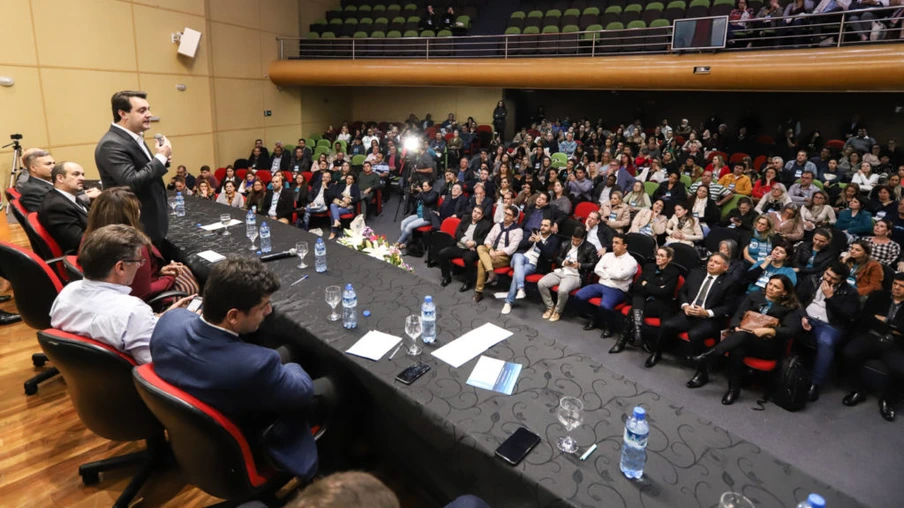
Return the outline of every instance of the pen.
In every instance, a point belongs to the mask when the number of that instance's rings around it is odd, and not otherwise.
[[[400,342],[395,349],[391,354],[389,357],[390,360],[393,359],[393,358],[397,352],[398,352],[402,345],[402,342]]]
[[[293,286],[308,278],[310,276],[307,274],[298,279],[290,285]]]
[[[585,461],[593,451],[595,451],[598,445],[594,443],[580,458],[580,461]]]

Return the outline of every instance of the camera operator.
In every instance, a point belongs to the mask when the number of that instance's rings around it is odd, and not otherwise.
[[[427,180],[417,184],[413,184],[411,188],[411,195],[415,200],[415,212],[401,221],[401,235],[396,244],[399,249],[405,249],[408,241],[416,228],[431,225],[431,218],[434,214],[434,210],[438,199],[438,193],[432,189],[432,180]]]

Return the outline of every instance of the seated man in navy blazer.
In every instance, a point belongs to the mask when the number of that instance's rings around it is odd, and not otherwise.
[[[244,342],[240,336],[256,332],[262,322],[271,312],[270,297],[280,287],[279,278],[258,261],[231,257],[214,265],[204,288],[203,312],[201,316],[186,310],[175,310],[162,315],[151,338],[151,353],[156,373],[163,379],[222,412],[238,424],[249,442],[261,441],[269,456],[286,471],[302,479],[311,479],[316,472],[318,461],[316,445],[306,418],[315,396],[315,384],[307,373],[296,363],[282,364],[277,351]],[[261,431],[272,423],[274,428],[260,440]]]

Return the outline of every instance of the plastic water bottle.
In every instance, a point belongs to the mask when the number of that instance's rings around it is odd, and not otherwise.
[[[354,329],[357,325],[357,313],[356,309],[357,305],[357,298],[354,290],[352,284],[347,284],[342,294],[343,316],[343,327],[347,329]]]
[[[647,445],[649,431],[649,427],[646,417],[646,412],[643,407],[638,406],[634,408],[633,415],[628,418],[625,425],[624,438],[620,462],[620,468],[624,475],[631,479],[638,479],[642,478],[646,457],[645,449]]]
[[[426,296],[421,307],[422,335],[423,342],[429,344],[434,342],[436,337],[436,308],[432,298],[432,296]]]
[[[175,212],[176,216],[180,217],[184,217],[186,215],[184,198],[181,192],[177,192],[175,199]]]
[[[319,273],[327,272],[326,248],[322,238],[317,238],[314,248],[315,262],[315,271]]]
[[[270,230],[266,222],[262,222],[260,228],[259,232],[260,238],[260,248],[262,253],[265,254],[270,253],[272,249]]]
[[[825,508],[826,503],[823,497],[815,493],[811,493],[805,501],[800,502],[797,506],[797,508]]]

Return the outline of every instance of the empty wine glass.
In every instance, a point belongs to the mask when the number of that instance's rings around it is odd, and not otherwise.
[[[581,425],[582,421],[582,417],[583,403],[579,398],[565,396],[561,398],[557,412],[559,422],[564,426],[567,433],[569,433]],[[557,439],[557,445],[558,449],[566,453],[575,453],[578,447],[576,442],[571,436],[567,435]]]
[[[247,238],[251,241],[251,245],[249,248],[250,251],[256,251],[257,249],[254,242],[258,236],[258,230],[256,225],[246,224],[246,234]]]
[[[168,197],[168,204],[171,209],[171,213],[172,215],[176,215],[176,198],[174,197]]]
[[[753,508],[753,503],[740,493],[732,492],[724,492],[720,499],[719,508]]]
[[[224,231],[222,236],[229,236],[230,234],[228,230],[228,226],[232,220],[230,214],[225,213],[220,215],[220,222],[223,226]]]
[[[309,267],[304,263],[304,259],[308,251],[308,243],[304,241],[300,241],[302,242],[297,242],[295,247],[297,256],[298,255],[300,264],[298,266],[299,269],[303,269]]]
[[[418,355],[422,352],[418,339],[422,331],[421,317],[418,315],[410,315],[406,318],[405,327],[405,332],[409,339],[407,342],[407,351],[409,355]]]
[[[341,299],[341,288],[337,285],[333,285],[331,286],[327,286],[325,290],[325,296],[326,302],[331,306],[331,313],[328,317],[328,321],[336,321],[341,318],[341,314],[337,312],[336,308]]]

